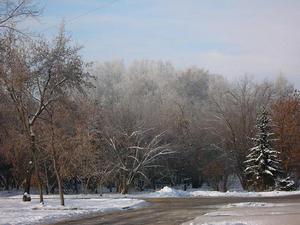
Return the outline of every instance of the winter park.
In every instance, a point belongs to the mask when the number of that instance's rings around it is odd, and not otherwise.
[[[0,0],[0,225],[201,225],[300,225],[300,39],[299,20],[300,1],[294,0],[227,0],[88,0]]]

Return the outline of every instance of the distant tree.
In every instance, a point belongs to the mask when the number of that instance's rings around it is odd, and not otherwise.
[[[274,132],[278,141],[276,142],[276,146],[280,153],[280,157],[282,161],[282,165],[284,170],[287,174],[299,177],[300,175],[300,167],[299,163],[300,157],[300,96],[299,92],[295,91],[296,93],[277,99],[272,106],[272,119],[274,122]]]
[[[259,108],[269,105],[272,99],[273,87],[271,83],[266,82],[259,84],[254,83],[249,77],[245,76],[235,83],[231,84],[221,79],[211,82],[210,93],[211,108],[210,117],[207,122],[211,135],[215,137],[211,143],[214,144],[226,154],[229,161],[230,168],[239,179],[243,187],[246,188],[246,180],[244,170],[244,162],[248,153],[248,149],[252,146],[251,140],[247,137],[253,137],[255,134],[255,123]]]
[[[174,87],[178,95],[179,96],[184,99],[187,103],[191,105],[203,102],[203,100],[207,99],[208,91],[209,77],[209,73],[206,71],[201,70],[197,68],[190,68],[180,74],[176,80],[175,79]]]

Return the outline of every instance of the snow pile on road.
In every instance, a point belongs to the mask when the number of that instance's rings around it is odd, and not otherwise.
[[[190,197],[189,193],[185,191],[174,189],[167,186],[166,186],[160,190],[153,193],[145,194],[144,198],[145,197],[159,198],[170,197]]]
[[[235,203],[229,204],[224,206],[223,208],[227,208],[240,207],[257,207],[255,208],[262,207],[276,207],[283,206],[281,207],[285,206],[294,205],[292,204],[287,204],[289,203],[282,204],[278,203],[274,204],[275,203],[258,202],[242,202],[240,203]]]
[[[275,205],[271,203],[257,202],[243,202],[239,203],[235,203],[229,204],[223,207],[225,208],[240,207],[271,207]]]
[[[85,199],[71,198],[67,195],[65,200],[66,206],[60,206],[58,196],[56,198],[50,197],[45,199],[45,205],[39,204],[38,196],[32,195],[33,198],[31,202],[22,202],[22,197],[18,195],[19,196],[7,197],[0,197],[0,224],[35,224],[48,223],[70,218],[75,218],[88,213],[107,212],[124,209],[141,207],[146,203],[142,200],[122,198],[115,199],[109,198],[95,198]]]

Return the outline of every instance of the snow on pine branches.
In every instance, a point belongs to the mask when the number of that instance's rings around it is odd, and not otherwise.
[[[245,174],[248,181],[248,186],[256,191],[272,190],[276,188],[280,188],[281,180],[283,180],[283,172],[281,168],[281,162],[279,159],[279,153],[272,147],[272,143],[274,142],[272,130],[271,120],[265,108],[264,107],[261,114],[258,118],[256,127],[258,132],[255,138],[252,139],[256,145],[250,149],[249,155],[247,155],[245,163],[246,168],[245,170]]]

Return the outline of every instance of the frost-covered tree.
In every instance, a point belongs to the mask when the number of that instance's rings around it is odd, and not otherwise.
[[[250,149],[250,154],[246,156],[245,167],[246,165],[245,174],[248,181],[249,187],[251,187],[256,191],[262,191],[275,188],[278,179],[282,173],[280,162],[278,156],[278,152],[272,147],[272,143],[275,139],[272,139],[273,134],[271,131],[272,127],[271,125],[271,121],[266,110],[264,108],[257,122],[257,127],[258,133],[253,140],[255,142],[255,146]]]
[[[82,58],[79,54],[80,47],[76,46],[72,46],[70,38],[65,35],[63,26],[56,38],[51,42],[42,39],[35,42],[27,42],[27,39],[23,39],[13,33],[7,36],[3,41],[1,47],[4,49],[0,55],[0,84],[5,92],[10,98],[16,110],[16,114],[21,122],[25,133],[30,144],[30,150],[28,153],[31,159],[29,162],[31,168],[28,170],[26,180],[25,178],[24,193],[29,193],[31,181],[31,177],[34,171],[37,178],[37,182],[39,186],[40,202],[43,203],[43,182],[41,170],[41,149],[37,140],[39,133],[37,126],[39,120],[44,117],[49,108],[54,106],[54,104],[66,96],[70,96],[72,92],[84,92],[84,88],[89,86],[88,80],[91,76],[86,72],[87,64],[83,62]]]

